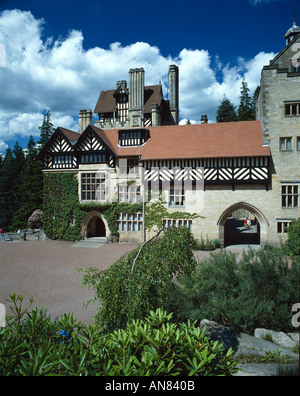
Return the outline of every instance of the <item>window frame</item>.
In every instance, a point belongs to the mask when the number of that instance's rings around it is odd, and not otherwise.
[[[124,184],[118,186],[118,197],[119,203],[140,203],[141,201],[141,186],[139,185],[130,185]]]
[[[124,213],[120,212],[117,216],[117,224],[118,232],[143,232],[143,216],[141,212],[133,213]]]
[[[181,208],[185,207],[185,191],[183,187],[171,187],[169,191],[169,195],[168,206],[171,208]]]
[[[300,116],[300,101],[296,101],[294,102],[284,102],[284,113],[285,117],[296,117]],[[295,107],[295,110],[292,108]],[[286,110],[290,109],[289,110],[289,111]]]
[[[80,194],[81,202],[89,202],[93,201],[96,202],[106,202],[106,172],[82,172],[80,175]]]
[[[279,150],[282,152],[291,151],[293,150],[292,145],[292,137],[280,137],[279,140]],[[282,142],[284,142],[284,149],[282,146]],[[288,144],[290,144],[290,148],[288,148]]]
[[[299,206],[299,194],[300,184],[296,183],[282,183],[281,186],[281,206],[283,209],[287,209],[298,208]]]
[[[187,227],[191,232],[193,228],[193,220],[191,219],[181,219],[167,218],[163,218],[163,229],[166,229],[172,227]]]
[[[278,219],[277,222],[277,227],[276,231],[277,235],[287,235],[288,233],[288,229],[293,220],[291,219]]]

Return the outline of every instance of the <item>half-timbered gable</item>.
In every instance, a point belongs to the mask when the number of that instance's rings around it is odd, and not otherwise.
[[[61,127],[58,127],[48,141],[39,154],[39,159],[42,159],[44,169],[76,169],[78,166],[77,157],[74,148],[74,146],[78,138],[79,134]]]
[[[101,164],[105,163],[112,167],[114,166],[115,153],[113,151],[109,141],[107,141],[106,137],[99,128],[92,126],[88,126],[84,132],[80,136],[75,146],[76,155],[77,155],[79,164]]]

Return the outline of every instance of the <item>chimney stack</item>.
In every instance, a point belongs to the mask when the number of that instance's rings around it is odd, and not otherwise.
[[[174,65],[170,65],[169,68],[169,94],[170,108],[172,120],[172,124],[177,125],[179,122],[179,70],[178,66]]]
[[[144,69],[142,68],[137,68],[135,69],[130,69],[129,72],[129,109],[138,108],[142,108],[144,105]]]
[[[207,114],[206,116],[205,114],[201,116],[201,124],[207,124],[208,123],[208,119]]]
[[[128,113],[131,127],[142,127],[144,122],[142,109],[144,105],[144,75],[145,73],[143,68],[138,68],[134,69],[129,69],[129,109]]]
[[[92,125],[92,110],[90,109],[86,109],[88,110],[80,110],[79,115],[79,133],[81,133],[86,129],[88,125]]]

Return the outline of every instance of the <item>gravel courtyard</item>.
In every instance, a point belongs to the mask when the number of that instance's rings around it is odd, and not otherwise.
[[[79,287],[79,283],[82,278],[81,274],[74,274],[74,270],[89,266],[94,266],[104,270],[125,254],[134,249],[137,245],[106,244],[97,248],[75,247],[73,242],[49,241],[29,241],[0,243],[0,303],[4,304],[9,316],[9,305],[6,301],[12,293],[24,295],[26,303],[30,297],[34,298],[34,306],[45,307],[52,319],[65,313],[73,312],[75,317],[85,323],[90,322],[97,305],[92,303],[86,308],[81,304],[93,297],[93,291]]]
[[[6,301],[12,293],[24,295],[26,303],[32,296],[34,300],[34,306],[45,307],[53,319],[61,314],[73,312],[75,317],[85,323],[89,323],[98,305],[91,303],[87,308],[81,305],[93,297],[93,291],[79,287],[79,283],[82,278],[81,274],[74,274],[74,270],[89,266],[94,266],[102,270],[106,269],[125,254],[134,249],[138,245],[128,244],[105,244],[96,248],[94,244],[90,244],[56,241],[27,241],[0,243],[0,303],[4,304],[8,315],[10,314],[9,305]],[[194,252],[198,260],[209,256],[211,252],[203,252]],[[240,245],[235,253],[241,253],[241,249],[246,246]]]

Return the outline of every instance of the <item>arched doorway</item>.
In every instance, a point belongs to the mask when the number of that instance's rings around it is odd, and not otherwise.
[[[107,223],[103,217],[100,212],[95,211],[91,211],[83,220],[82,227],[82,237],[83,239],[92,238],[104,238],[109,236],[108,226]]]
[[[104,237],[106,236],[106,232],[105,227],[103,220],[99,217],[98,216],[94,216],[89,222],[87,226],[87,238],[98,237]]]
[[[258,209],[252,205],[244,202],[240,202],[231,206],[223,212],[218,221],[219,231],[219,238],[223,246],[236,245],[242,244],[247,245],[265,245],[266,230],[269,225],[267,220],[263,214]],[[245,227],[244,222],[245,218],[248,218],[251,226]]]

